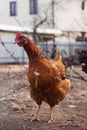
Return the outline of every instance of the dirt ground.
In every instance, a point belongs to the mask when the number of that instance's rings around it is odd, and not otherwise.
[[[30,122],[31,117],[33,116],[35,111],[36,105],[35,103],[30,97],[28,88],[29,84],[27,78],[27,65],[24,66],[20,65],[1,65],[0,68],[0,130],[87,130],[87,81],[86,81],[79,79],[81,77],[77,76],[73,71],[73,76],[75,76],[76,77],[72,78],[72,86],[70,91],[64,100],[57,106],[55,106],[54,115],[54,120],[52,123],[48,124],[47,121],[49,118],[49,106],[45,103],[43,101],[39,115],[39,117],[41,120],[40,122],[36,121]],[[87,74],[81,71],[81,67],[79,66],[74,66],[74,68],[72,68],[87,80]]]

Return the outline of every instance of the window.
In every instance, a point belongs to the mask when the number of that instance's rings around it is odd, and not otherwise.
[[[85,1],[82,1],[82,10],[86,9],[85,8]]]
[[[15,0],[14,2],[10,2],[10,16],[14,16],[17,15],[17,4]]]
[[[38,12],[38,5],[37,0],[30,0],[30,14],[37,14]]]

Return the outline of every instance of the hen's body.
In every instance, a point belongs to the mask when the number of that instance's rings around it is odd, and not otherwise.
[[[55,105],[57,105],[60,101],[64,99],[65,96],[68,92],[70,88],[70,81],[68,79],[64,79],[63,81],[63,77],[65,73],[65,68],[60,57],[58,56],[52,61],[53,60],[48,60],[44,57],[40,51],[35,45],[32,41],[27,38],[23,36],[22,42],[25,43],[25,40],[27,44],[24,44],[23,46],[29,58],[29,64],[28,77],[30,84],[30,93],[31,97],[35,100],[39,107],[34,118],[35,120],[37,117],[37,116],[40,106],[42,102],[43,101],[47,102],[50,106],[51,110],[50,121],[53,120],[52,109]]]
[[[53,106],[59,103],[59,101],[60,101],[64,98],[65,94],[64,95],[65,91],[66,90],[61,89],[62,87],[61,77],[61,73],[58,71],[57,67],[52,64],[53,63],[46,61],[48,60],[39,60],[41,61],[36,61],[34,64],[33,66],[33,64],[29,66],[29,70],[28,77],[30,84],[30,89],[31,97],[36,101],[39,106],[43,100],[44,101],[46,102],[51,106]],[[67,94],[67,91],[66,92]]]

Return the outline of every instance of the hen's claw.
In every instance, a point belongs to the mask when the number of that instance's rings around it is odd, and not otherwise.
[[[35,116],[30,120],[30,122],[35,121],[39,121],[40,123],[40,119]]]
[[[48,122],[49,123],[53,122],[53,120],[49,119]]]

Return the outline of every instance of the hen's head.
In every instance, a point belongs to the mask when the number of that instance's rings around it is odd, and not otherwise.
[[[26,36],[25,36],[20,32],[19,31],[16,35],[15,39],[15,43],[16,43],[21,47],[22,47],[26,44],[28,43],[27,38]]]

